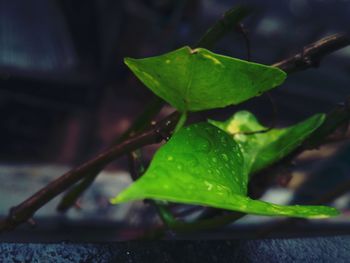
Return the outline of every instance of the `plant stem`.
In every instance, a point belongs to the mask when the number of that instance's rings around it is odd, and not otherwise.
[[[178,132],[184,125],[187,119],[187,112],[183,112],[182,114],[181,112],[180,118],[174,130],[174,133]]]
[[[130,152],[144,146],[160,142],[165,136],[169,136],[178,120],[179,114],[175,112],[165,119],[149,129],[133,137],[126,140],[120,144],[112,147],[101,153],[94,158],[76,168],[69,171],[47,185],[23,202],[15,207],[11,208],[9,215],[0,222],[0,231],[9,230],[26,221],[41,207],[49,201],[75,183],[87,176],[90,172],[105,166],[116,158],[128,152]]]
[[[304,47],[301,52],[294,55],[286,59],[272,65],[279,68],[286,72],[291,73],[304,70],[310,68],[319,66],[321,61],[323,57],[350,44],[350,38],[347,34],[343,33],[338,33],[323,38],[319,40]]]
[[[164,224],[165,228],[170,229],[174,228],[173,227],[177,222],[177,221],[167,206],[160,202],[153,200],[152,201],[153,205],[155,206],[160,217]]]
[[[123,135],[115,139],[112,145],[116,145],[127,139],[127,138],[140,131],[144,129],[149,125],[152,120],[159,112],[164,105],[164,101],[158,97],[154,96],[150,104],[136,120],[128,130],[123,133]],[[104,167],[98,167],[94,170],[89,172],[89,174],[80,182],[76,185],[71,188],[64,196],[61,200],[57,207],[58,212],[64,212],[74,205],[79,197],[94,181],[103,168]]]
[[[246,17],[252,12],[252,9],[245,6],[238,6],[231,9],[224,13],[223,17],[214,24],[204,35],[193,48],[203,47],[204,48],[211,49],[214,45],[216,43],[223,37],[228,33],[232,31],[233,28]]]

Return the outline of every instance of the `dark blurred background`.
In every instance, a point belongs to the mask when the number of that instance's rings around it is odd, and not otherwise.
[[[251,60],[261,63],[271,64],[301,51],[302,47],[332,33],[350,31],[350,0],[248,0],[244,1],[208,0],[90,0],[80,1],[58,0],[0,0],[0,156],[1,160],[0,177],[8,182],[3,184],[1,210],[4,214],[7,209],[37,189],[52,177],[56,177],[67,168],[80,163],[110,145],[115,138],[122,134],[150,101],[152,95],[131,73],[122,62],[124,57],[145,57],[160,54],[187,45],[194,45],[205,31],[231,7],[241,3],[250,5],[254,11],[244,22],[250,44]],[[348,96],[350,80],[350,48],[345,48],[325,57],[320,67],[291,75],[283,86],[271,93],[277,109],[277,124],[282,125],[290,124],[318,112],[326,112]],[[350,150],[347,143],[331,145],[316,155],[306,156],[295,173],[294,186],[299,185],[304,175],[327,170],[328,179],[321,179],[324,189],[348,177],[349,169],[348,163]],[[264,123],[269,124],[274,116],[271,102],[268,97],[262,96],[237,107],[205,113],[205,117],[224,119],[238,109],[248,109],[257,114]],[[216,45],[214,52],[247,59],[247,45],[243,36],[233,28],[231,33]],[[95,205],[83,216],[74,216],[79,219],[96,218],[99,212],[102,221],[107,218],[114,220],[113,215],[103,216],[109,208],[107,203],[109,193],[116,194],[112,189],[106,192],[106,183],[101,182],[99,190],[90,194]],[[126,159],[121,159],[108,168],[111,173],[122,173],[126,178]],[[27,184],[37,178],[33,173],[43,175],[37,184]],[[163,110],[160,116],[164,116],[172,109],[168,107]],[[321,156],[328,162],[313,162]],[[107,178],[108,183],[113,185],[113,179]],[[129,213],[122,213],[121,221]],[[53,216],[51,209],[46,215]]]

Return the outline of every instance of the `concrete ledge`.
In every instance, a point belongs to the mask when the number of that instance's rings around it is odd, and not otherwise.
[[[287,239],[248,240],[206,241],[169,241],[98,243],[69,243],[43,244],[21,243],[0,243],[0,262],[96,262],[213,262],[281,262],[285,263],[292,262],[349,262],[350,256],[350,236],[336,236],[330,237]]]

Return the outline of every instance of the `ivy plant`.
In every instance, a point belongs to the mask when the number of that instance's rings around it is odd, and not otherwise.
[[[324,122],[324,114],[318,114],[298,124],[282,129],[268,129],[259,123],[253,114],[246,111],[239,112],[225,122],[212,121],[196,123],[183,128],[187,113],[238,104],[282,84],[286,77],[286,73],[277,68],[241,60],[217,54],[202,48],[193,49],[185,47],[160,56],[141,59],[126,58],[125,63],[140,80],[152,91],[183,114],[172,138],[158,150],[145,174],[111,201],[115,204],[122,202],[147,198],[151,199],[208,206],[258,215],[302,217],[309,218],[322,218],[337,215],[338,210],[325,206],[283,206],[249,198],[247,194],[249,175],[267,167],[281,159],[297,147],[316,129]]]

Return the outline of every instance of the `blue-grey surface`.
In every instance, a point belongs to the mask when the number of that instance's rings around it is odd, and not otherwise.
[[[207,241],[176,241],[126,242],[99,244],[84,243],[76,244],[71,243],[49,244],[2,243],[0,246],[0,262],[101,262],[211,262],[282,262],[286,263],[291,262],[349,262],[350,256],[350,236],[337,236],[335,237],[327,237],[296,239],[247,240]]]

